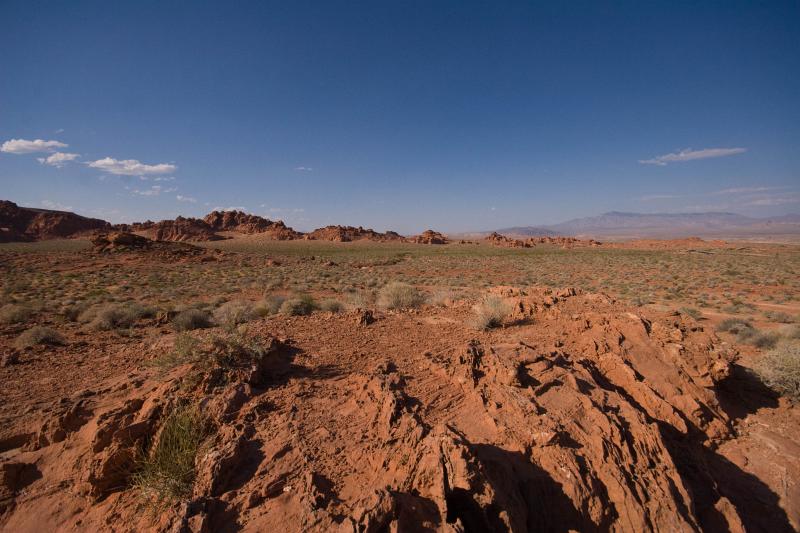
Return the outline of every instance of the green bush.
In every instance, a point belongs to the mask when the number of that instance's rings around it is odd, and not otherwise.
[[[425,296],[414,287],[408,284],[400,282],[390,282],[381,289],[378,295],[378,305],[386,309],[403,309],[419,307],[425,300]]]
[[[209,432],[209,424],[207,418],[195,407],[178,407],[169,414],[164,421],[155,443],[148,452],[140,454],[137,471],[132,480],[133,486],[159,508],[191,495],[195,477],[195,462],[198,451]]]
[[[788,397],[791,401],[796,402],[800,401],[800,342],[788,341],[780,344],[774,349],[766,353],[755,366],[755,371],[765,384],[780,394]]]
[[[35,326],[21,333],[15,341],[15,346],[21,349],[38,345],[62,345],[65,341],[61,334],[50,328],[39,326]]]

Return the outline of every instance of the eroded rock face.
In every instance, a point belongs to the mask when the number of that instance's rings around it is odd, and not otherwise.
[[[382,332],[422,326],[399,313],[382,317],[378,327],[356,328],[352,317],[309,317],[340,335],[365,335],[370,339],[352,360],[340,351],[319,349],[296,359],[308,347],[281,342],[255,330],[264,349],[232,363],[222,348],[212,352],[211,361],[224,361],[224,367],[204,366],[200,378],[181,382],[191,369],[178,369],[160,385],[146,384],[123,404],[101,411],[81,407],[80,424],[71,423],[62,443],[49,443],[42,450],[63,445],[82,450],[76,468],[87,473],[81,486],[95,503],[82,511],[81,528],[104,523],[112,514],[125,531],[144,526],[130,504],[137,497],[124,483],[131,452],[146,435],[157,435],[160,418],[178,398],[194,398],[211,419],[215,432],[196,459],[197,475],[192,495],[157,517],[160,529],[207,531],[226,529],[305,531],[693,531],[761,525],[769,531],[771,517],[742,517],[716,476],[714,444],[732,437],[731,423],[717,397],[717,387],[728,377],[736,354],[693,318],[679,314],[641,314],[605,296],[566,289],[499,287],[493,292],[513,304],[515,327],[422,353],[409,349],[391,361],[384,356],[398,337],[381,338]],[[35,509],[35,500],[25,500],[25,513]],[[56,475],[41,461],[44,478]]]
[[[81,216],[74,213],[67,212],[21,207],[12,202],[0,200],[0,242],[31,241],[60,238],[66,238],[81,235],[96,230],[107,229],[111,226],[105,221]]]
[[[420,244],[447,244],[449,241],[445,236],[438,232],[431,230],[426,230],[422,234],[406,239],[410,242]]]
[[[510,247],[522,247],[527,248],[534,245],[531,240],[525,241],[518,239],[514,239],[494,232],[485,238],[485,241],[490,244],[497,246]]]
[[[392,231],[388,231],[384,233],[377,232],[371,229],[365,229],[361,227],[331,225],[323,228],[319,228],[309,233],[305,234],[305,238],[309,240],[324,240],[336,242],[347,242],[359,240],[367,240],[379,242],[390,241],[398,241],[403,239],[398,233]]]
[[[269,233],[275,240],[291,240],[301,238],[301,234],[288,227],[281,221],[273,221],[259,216],[246,213],[239,211],[213,211],[204,218],[204,222],[214,231],[233,231],[248,234]]]

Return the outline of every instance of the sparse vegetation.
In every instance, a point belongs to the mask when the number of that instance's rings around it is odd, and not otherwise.
[[[65,341],[62,335],[56,331],[50,328],[42,326],[34,326],[18,336],[14,345],[21,349],[38,345],[62,345]]]
[[[339,313],[344,309],[344,305],[338,300],[334,299],[325,299],[320,302],[318,306],[320,310],[328,312]]]
[[[378,295],[378,305],[386,309],[400,309],[415,308],[421,305],[425,300],[425,296],[410,284],[399,282],[390,282],[381,289]]]
[[[96,330],[105,331],[120,328],[130,328],[140,319],[154,316],[155,312],[152,308],[145,307],[137,303],[126,303],[122,304],[107,304],[93,307],[86,310],[79,318],[80,322],[88,323],[88,328]]]
[[[173,325],[176,331],[180,332],[198,329],[207,328],[212,325],[210,316],[208,312],[200,309],[190,308],[180,312],[173,318]]]
[[[256,316],[253,305],[249,302],[242,300],[233,300],[223,304],[214,311],[214,319],[216,323],[225,328],[232,329],[239,325],[254,319]]]
[[[195,476],[195,458],[208,433],[208,420],[197,407],[189,406],[176,407],[166,418],[154,443],[148,451],[141,453],[138,463],[138,472],[132,477],[133,486],[141,492],[144,497],[157,507],[163,507],[190,495]]]
[[[501,326],[506,317],[510,314],[512,307],[505,299],[495,295],[489,295],[473,307],[474,316],[472,320],[472,325],[475,329],[484,330]]]
[[[5,324],[22,323],[28,320],[34,312],[29,306],[20,304],[7,304],[0,307],[0,324]]]
[[[262,317],[278,313],[285,299],[285,297],[278,295],[270,295],[258,304],[256,306],[254,310],[258,315]]]
[[[290,316],[299,316],[311,314],[315,308],[315,302],[309,297],[294,297],[286,300],[281,304],[279,312],[282,314]]]
[[[794,402],[800,401],[800,342],[792,341],[787,341],[781,343],[762,357],[755,367],[756,372],[765,384],[780,394],[784,395]]]

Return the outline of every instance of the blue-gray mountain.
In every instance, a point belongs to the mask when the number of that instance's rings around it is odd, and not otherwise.
[[[613,238],[706,236],[710,237],[800,235],[800,213],[766,218],[755,218],[734,213],[720,212],[690,213],[669,213],[649,214],[618,212],[609,212],[598,216],[573,219],[555,225],[521,226],[494,230],[504,235],[534,236],[547,236],[560,235]]]

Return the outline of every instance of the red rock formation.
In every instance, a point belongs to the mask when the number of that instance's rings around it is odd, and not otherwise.
[[[49,210],[21,207],[11,201],[0,201],[0,242],[12,242],[19,241],[23,242],[72,237],[100,229],[108,229],[110,226],[108,222],[98,219],[84,217],[70,212]]]
[[[438,232],[429,229],[425,231],[421,234],[407,239],[407,242],[415,243],[420,244],[447,244],[448,240],[445,236]]]
[[[256,234],[267,233],[277,240],[290,240],[302,238],[302,234],[285,225],[283,221],[273,221],[257,215],[248,214],[241,211],[213,211],[204,217],[204,222],[214,231],[233,231],[246,234]]]
[[[490,244],[497,246],[510,247],[517,247],[528,248],[535,245],[530,238],[525,241],[517,239],[513,239],[504,235],[494,232],[485,238],[485,241]]]
[[[362,227],[331,225],[321,228],[319,228],[305,235],[305,239],[312,240],[324,240],[338,242],[348,242],[358,240],[368,240],[381,242],[386,241],[397,241],[403,239],[398,233],[391,231],[384,233],[380,233],[370,229],[365,229]]]

